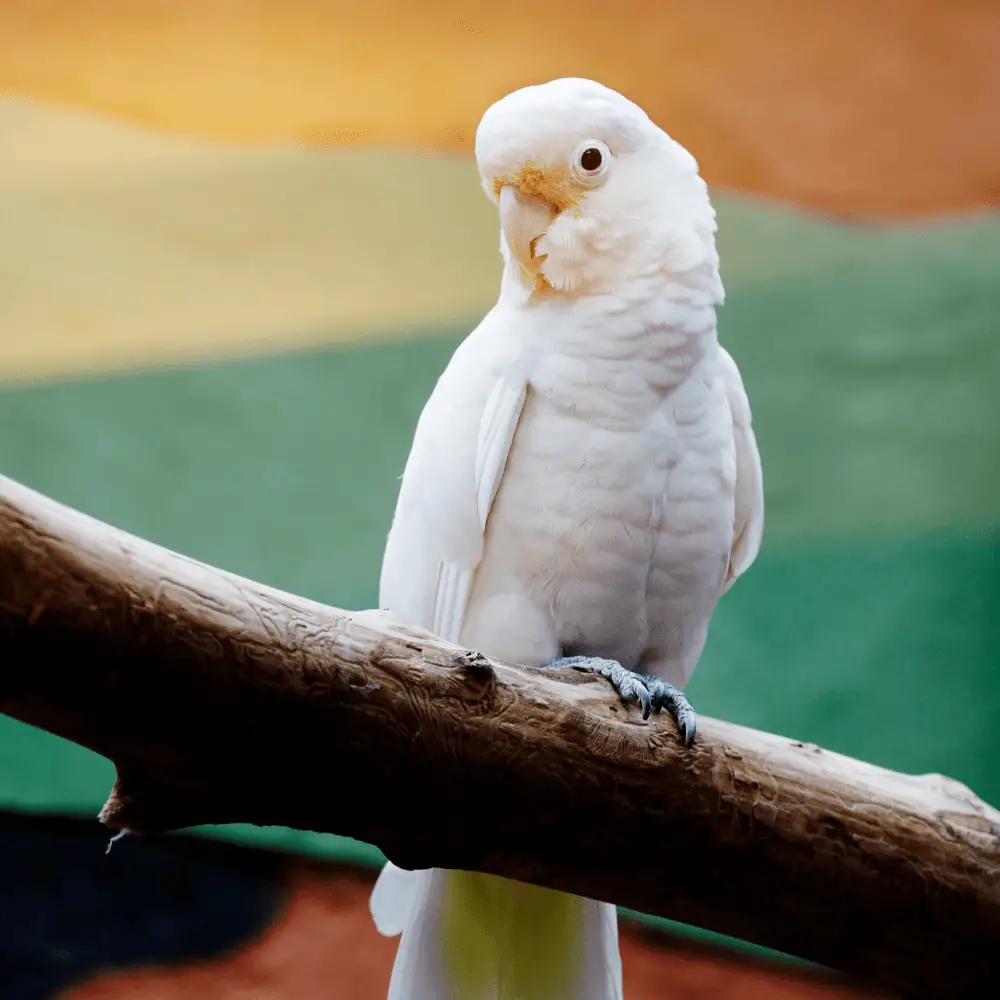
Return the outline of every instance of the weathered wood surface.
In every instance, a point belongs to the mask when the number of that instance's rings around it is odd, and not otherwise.
[[[374,843],[401,866],[480,869],[566,890],[735,935],[839,969],[906,997],[971,997],[1000,975],[1000,814],[959,783],[937,775],[902,775],[785,738],[702,717],[695,748],[684,751],[671,719],[625,710],[602,681],[568,670],[542,671],[486,660],[374,611],[341,611],[223,572],[114,529],[0,476],[0,711],[96,750],[116,763],[119,777],[101,817],[110,827],[150,833],[204,823],[250,822],[332,832]]]

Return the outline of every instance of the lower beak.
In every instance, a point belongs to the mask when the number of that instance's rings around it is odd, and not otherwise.
[[[544,259],[544,255],[536,255],[535,246],[538,239],[544,235],[552,219],[551,205],[542,197],[522,195],[513,185],[505,185],[501,188],[499,200],[501,229],[514,259],[528,276],[533,279]]]

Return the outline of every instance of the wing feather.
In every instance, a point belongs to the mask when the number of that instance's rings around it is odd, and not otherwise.
[[[404,474],[383,560],[379,604],[409,622],[456,643],[460,634],[476,570],[482,559],[486,524],[501,483],[527,391],[520,352],[494,310],[458,348],[421,414]]]
[[[476,484],[477,506],[481,527],[484,533],[490,511],[502,478],[511,446],[526,396],[526,385],[523,380],[516,382],[501,380],[496,382],[486,402],[479,430],[476,458]]]
[[[732,417],[736,454],[736,475],[734,535],[727,574],[721,592],[726,592],[740,575],[753,563],[760,549],[764,523],[763,479],[761,461],[753,429],[749,402],[738,367],[727,351],[720,346],[719,350],[722,372]]]

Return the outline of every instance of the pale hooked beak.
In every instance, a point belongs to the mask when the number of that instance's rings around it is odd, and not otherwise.
[[[544,235],[552,220],[553,214],[551,205],[542,197],[522,194],[514,185],[506,184],[500,189],[499,202],[501,228],[513,258],[527,278],[533,281],[545,256],[537,255],[535,248],[538,239]]]

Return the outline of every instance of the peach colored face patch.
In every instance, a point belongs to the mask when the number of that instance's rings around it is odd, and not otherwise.
[[[571,177],[562,166],[553,166],[541,168],[529,163],[512,175],[495,178],[494,183],[494,191],[498,198],[502,187],[509,184],[517,188],[522,195],[541,197],[550,205],[553,220],[560,212],[577,205],[580,199],[587,191],[586,187]]]

